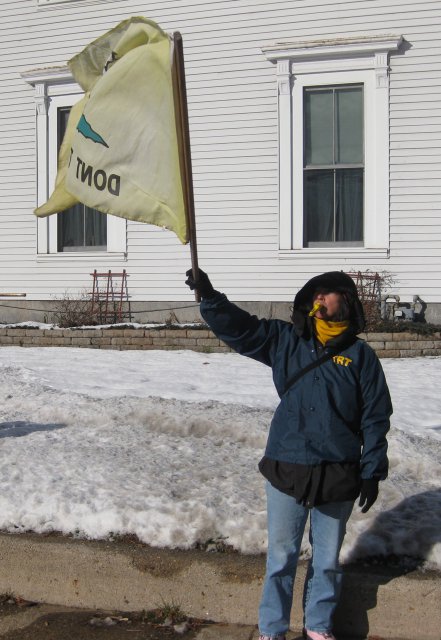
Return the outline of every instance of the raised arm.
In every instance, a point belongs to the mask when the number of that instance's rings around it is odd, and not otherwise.
[[[186,283],[192,290],[197,289],[201,295],[202,301],[200,307],[201,314],[216,336],[237,352],[271,366],[277,345],[280,321],[269,321],[250,314],[233,303],[223,294],[214,289],[206,273],[199,269],[199,278],[194,281],[191,270],[186,272],[187,278]]]

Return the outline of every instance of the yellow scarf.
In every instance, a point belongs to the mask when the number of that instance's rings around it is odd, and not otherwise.
[[[328,321],[314,317],[313,319],[314,323],[315,334],[320,342],[325,345],[327,341],[343,333],[349,326],[349,321],[342,321],[338,322]]]

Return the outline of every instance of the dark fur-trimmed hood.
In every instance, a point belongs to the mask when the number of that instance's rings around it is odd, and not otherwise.
[[[365,327],[365,318],[363,308],[357,292],[356,284],[350,276],[341,271],[333,271],[324,273],[314,277],[307,282],[297,293],[294,300],[292,320],[298,334],[302,335],[310,332],[310,324],[308,315],[313,305],[313,297],[315,292],[322,290],[329,292],[333,292],[344,293],[348,302],[350,310],[349,320],[351,333],[356,334],[361,333]]]

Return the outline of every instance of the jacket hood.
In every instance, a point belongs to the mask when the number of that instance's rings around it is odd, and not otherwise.
[[[351,332],[357,334],[363,331],[365,326],[365,318],[362,304],[359,298],[355,283],[350,276],[341,271],[333,271],[324,273],[314,277],[307,282],[297,293],[294,300],[292,319],[298,334],[302,335],[307,327],[308,323],[308,315],[313,305],[313,297],[315,292],[319,290],[324,290],[328,292],[333,292],[344,293],[348,302],[350,310],[349,320]]]

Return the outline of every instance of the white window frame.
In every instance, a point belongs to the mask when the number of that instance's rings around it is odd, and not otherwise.
[[[68,68],[63,67],[33,72],[26,72],[21,75],[35,90],[36,117],[37,153],[37,207],[46,202],[54,187],[57,170],[58,126],[58,109],[62,107],[70,107],[81,99],[84,93],[81,87],[74,81]],[[57,214],[43,218],[37,218],[37,254],[39,258],[58,256],[64,259],[75,260],[96,258],[100,259],[107,256],[113,260],[127,258],[127,224],[126,219],[111,215],[107,215],[107,251],[93,251],[58,252],[58,243]]]
[[[372,254],[379,257],[388,256],[389,250],[389,53],[398,49],[403,39],[399,36],[374,36],[370,37],[338,39],[330,41],[288,42],[262,47],[262,51],[267,59],[277,64],[279,138],[279,254],[280,258],[313,255],[354,258]],[[364,247],[304,247],[303,220],[303,96],[305,87],[364,84],[364,137],[365,159],[364,208]]]

